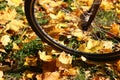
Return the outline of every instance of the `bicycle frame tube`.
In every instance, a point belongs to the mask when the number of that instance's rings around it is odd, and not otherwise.
[[[88,9],[90,10],[86,12],[91,15],[88,15],[89,17],[88,21],[82,24],[83,29],[87,30],[90,26],[95,17],[98,10],[102,1],[103,0],[94,0],[92,5],[90,9]]]

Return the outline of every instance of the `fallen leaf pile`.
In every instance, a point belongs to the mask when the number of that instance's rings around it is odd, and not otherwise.
[[[94,62],[90,61],[83,57],[82,58],[71,55],[63,51],[62,52],[55,49],[51,46],[41,40],[34,32],[29,25],[25,16],[24,9],[24,0],[0,0],[0,80],[119,80],[120,78],[120,60],[119,60],[112,62]],[[112,44],[111,42],[107,42],[109,43],[103,42],[101,43],[94,40],[89,40],[87,44],[87,48],[85,44],[84,44],[78,48],[87,51],[95,52],[93,48],[100,48],[104,46],[99,46],[100,44],[105,43],[107,44],[105,44],[104,48],[107,49],[111,48]],[[65,16],[64,13],[60,12],[57,15],[49,14],[51,18],[57,19],[62,18],[60,19],[64,18],[69,21],[73,21],[73,23],[79,19],[74,16],[71,16],[74,18],[68,17],[72,15],[69,15]],[[65,33],[65,31],[61,30],[59,31],[59,27],[64,27],[69,33],[67,26],[76,26],[76,24],[72,25],[70,24],[66,25],[66,24],[61,23],[57,25],[56,25],[54,29],[48,34],[52,35],[56,35],[58,31],[59,32],[61,32]],[[56,9],[56,6],[61,5],[68,6],[64,3],[63,5],[62,1],[56,0],[49,0],[47,1],[52,3],[53,1],[53,5],[49,5],[50,6],[48,12],[48,13],[51,12],[51,9]],[[115,24],[112,24],[116,27],[113,27],[109,30],[115,35],[119,35],[119,26]],[[42,0],[44,1],[39,0],[40,5],[41,4],[45,6],[44,7],[48,8],[48,5],[45,4],[46,0]],[[91,5],[92,0],[80,0],[84,2],[82,3],[86,3],[89,5]],[[110,2],[110,7],[105,5],[108,4],[105,2],[102,6],[106,8],[104,9],[112,8],[111,4]],[[76,29],[76,31],[71,33],[72,35],[77,36],[78,36],[77,31],[79,32],[80,31]],[[81,32],[78,39],[83,39],[81,38],[85,35]],[[51,28],[52,25],[48,26],[44,26],[47,32],[47,28]],[[74,12],[72,13],[75,14],[79,15],[81,13],[78,11],[80,13]],[[52,21],[50,22],[53,23],[57,23],[57,20],[56,22]],[[56,5],[55,1],[58,1]],[[93,46],[92,43],[96,43]],[[61,7],[63,6],[59,6],[59,8]],[[55,37],[58,38],[58,36]],[[70,1],[72,0],[67,0]]]

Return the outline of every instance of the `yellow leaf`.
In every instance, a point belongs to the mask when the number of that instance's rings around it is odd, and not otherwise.
[[[89,40],[87,43],[88,44],[84,44],[80,45],[79,50],[85,52],[96,53],[94,52],[99,53],[97,52],[103,48],[103,46],[102,41],[98,41],[90,39]]]
[[[22,0],[6,0],[8,1],[8,5],[13,6],[19,6],[22,2]]]
[[[58,58],[59,61],[64,64],[71,64],[72,62],[72,56],[68,55],[70,54],[65,54],[65,52],[62,52]]]
[[[4,44],[4,46],[8,45],[8,44],[11,40],[10,41],[10,36],[9,35],[6,35],[2,36],[0,40],[3,46]]]
[[[2,79],[3,75],[3,71],[0,71],[0,80]]]
[[[17,13],[15,9],[11,9],[7,7],[4,11],[0,11],[0,24],[5,24],[7,22],[15,19]]]
[[[98,44],[99,46],[99,41],[90,39],[89,40],[86,47],[88,48],[86,49],[92,49],[92,48],[97,46]]]
[[[15,50],[19,50],[20,49],[18,45],[14,42],[13,43],[13,48],[11,49]]]
[[[46,55],[46,53],[44,52],[39,51],[38,53],[41,60],[49,62],[50,61],[52,61],[52,56],[50,55]]]
[[[19,30],[20,29],[25,27],[25,25],[24,25],[22,20],[12,20],[8,25],[7,23],[6,27],[5,31],[10,30],[14,30],[12,31],[18,32]]]
[[[26,65],[29,66],[27,65],[32,66],[36,66],[37,64],[37,60],[39,60],[35,57],[31,56],[30,57],[26,57],[26,61],[25,61],[24,65]]]
[[[114,8],[114,7],[112,2],[107,0],[103,0],[101,4],[101,8],[105,10],[109,10],[113,8]],[[109,5],[108,6],[108,4],[109,4]]]
[[[61,54],[60,52],[60,55],[56,61],[56,66],[60,68],[70,68],[72,64],[71,65],[72,61],[72,56],[69,56],[71,55],[64,53],[66,52],[62,52]]]

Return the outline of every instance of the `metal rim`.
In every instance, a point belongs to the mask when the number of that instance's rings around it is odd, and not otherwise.
[[[35,18],[34,11],[34,5],[36,0],[25,0],[25,14],[28,21],[33,30],[41,39],[54,47],[58,49],[66,52],[73,55],[78,56],[83,56],[89,59],[94,60],[101,61],[105,60],[109,60],[118,59],[120,55],[120,51],[112,53],[104,54],[92,54],[84,52],[82,52],[72,49],[69,48],[60,44],[54,40],[48,35],[47,35],[46,31],[45,33],[44,31],[41,27],[37,22]]]

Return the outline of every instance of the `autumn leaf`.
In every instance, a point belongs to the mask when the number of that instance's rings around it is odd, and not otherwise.
[[[18,6],[24,1],[22,0],[6,0],[8,3],[8,5],[13,6]]]
[[[119,25],[114,23],[114,24],[111,25],[111,27],[110,31],[113,35],[118,36],[118,35],[120,32],[120,26]]]
[[[6,7],[4,11],[1,10],[0,13],[0,24],[6,24],[6,22],[13,20],[14,20],[17,14],[16,10],[15,9],[11,9],[7,7]]]

